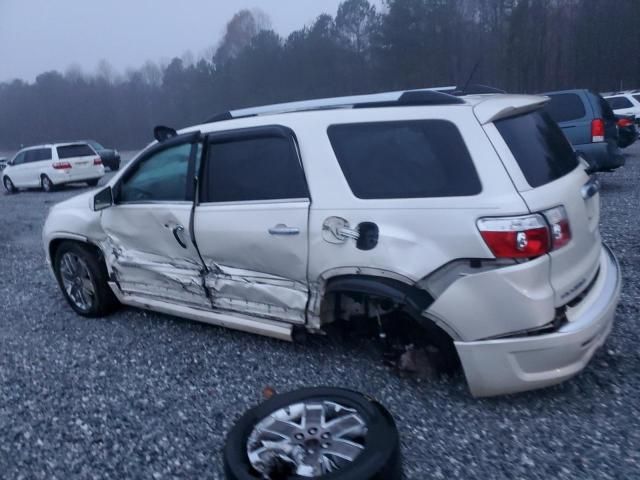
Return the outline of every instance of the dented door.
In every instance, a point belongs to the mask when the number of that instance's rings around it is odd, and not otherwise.
[[[106,237],[103,249],[113,277],[124,294],[155,299],[184,305],[211,308],[203,284],[202,265],[190,235],[189,228],[193,202],[193,178],[200,147],[196,140],[197,134],[174,139],[154,147],[132,166],[114,189],[115,205],[103,212],[101,221]]]
[[[196,238],[201,253],[207,266],[206,286],[215,309],[298,323],[305,322],[308,289],[307,280],[309,195],[293,132],[283,127],[261,127],[210,135],[206,142],[199,204],[194,219]]]

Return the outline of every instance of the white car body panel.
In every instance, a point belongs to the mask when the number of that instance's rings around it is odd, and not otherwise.
[[[604,100],[609,100],[613,98],[624,98],[630,102],[631,106],[627,108],[619,108],[613,110],[616,115],[635,115],[637,121],[640,121],[640,93],[631,94],[633,93],[627,93],[623,94],[606,96]]]

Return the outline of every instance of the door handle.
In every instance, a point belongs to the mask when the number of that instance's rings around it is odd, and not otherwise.
[[[184,249],[187,249],[187,245],[185,241],[181,238],[181,234],[183,234],[185,230],[185,228],[181,225],[176,225],[172,230],[173,235],[178,244]]]
[[[287,236],[298,235],[301,231],[297,228],[293,227],[289,227],[283,224],[279,224],[274,227],[269,228],[268,232],[272,235],[280,235]]]

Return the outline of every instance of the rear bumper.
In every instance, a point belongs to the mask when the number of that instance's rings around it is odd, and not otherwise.
[[[84,182],[99,179],[103,177],[105,173],[103,166],[98,169],[80,173],[69,171],[60,170],[59,172],[51,173],[50,180],[56,185],[79,182]]]
[[[601,142],[599,143],[595,143],[576,145],[575,149],[583,154],[586,158],[589,164],[600,171],[612,170],[625,165],[625,158],[619,148],[611,142]]]
[[[585,368],[597,349],[603,344],[611,330],[621,290],[621,277],[618,262],[606,246],[602,248],[599,275],[591,290],[579,304],[567,310],[568,323],[554,333],[534,336],[472,342],[455,342],[471,393],[475,396],[488,396],[512,393],[541,388],[559,383],[575,375]]]

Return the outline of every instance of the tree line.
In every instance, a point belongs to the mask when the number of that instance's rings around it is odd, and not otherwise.
[[[0,147],[11,150],[23,145],[91,137],[116,148],[137,148],[150,140],[152,128],[159,123],[179,127],[195,124],[226,110],[276,102],[432,86],[463,85],[474,70],[472,83],[488,84],[512,92],[533,93],[566,88],[589,88],[600,91],[640,87],[640,0],[385,0],[382,9],[377,9],[366,0],[344,0],[335,16],[322,14],[313,23],[283,38],[270,28],[269,16],[259,11],[240,10],[228,23],[225,34],[208,58],[195,59],[189,54],[161,66],[150,62],[121,76],[103,61],[95,74],[87,75],[77,68],[42,73],[31,84],[20,80],[0,83]]]

